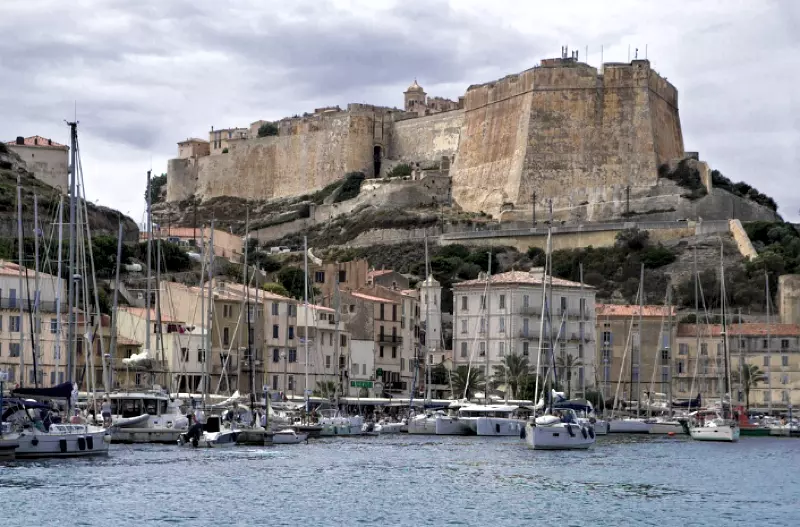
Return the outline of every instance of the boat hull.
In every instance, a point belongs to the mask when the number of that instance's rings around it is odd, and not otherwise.
[[[595,423],[593,424],[595,433],[597,435],[607,435],[609,432],[609,427],[608,422],[602,419],[597,419]]]
[[[112,443],[133,444],[143,444],[147,443],[160,444],[173,444],[177,441],[181,434],[186,432],[188,429],[162,428],[138,428],[132,427],[120,428],[112,427],[110,430]]]
[[[589,434],[587,428],[573,423],[568,424],[564,423],[558,423],[550,425],[535,425],[528,423],[525,428],[525,440],[528,445],[535,450],[584,450],[590,448],[595,442],[595,437]],[[583,434],[583,430],[586,430],[586,438]]]
[[[478,436],[510,436],[519,437],[525,425],[523,421],[517,419],[493,417],[479,417],[475,419],[476,427],[476,432]]]
[[[5,437],[0,440],[0,461],[6,461],[15,459],[15,452],[19,445],[17,437]]]
[[[419,435],[436,435],[436,417],[418,416],[417,417],[410,419],[407,426],[407,433]]]
[[[738,427],[727,425],[722,425],[718,426],[689,427],[689,431],[693,440],[704,441],[729,442],[737,442],[740,436],[740,428]]]
[[[772,435],[770,427],[740,427],[740,436],[755,437],[764,437]]]
[[[50,458],[61,457],[83,457],[104,456],[108,455],[110,437],[106,430],[90,428],[86,425],[51,425],[51,432],[43,432],[26,430],[20,433],[17,441],[19,445],[15,451],[15,458],[20,459]]]
[[[682,424],[676,421],[677,422],[656,422],[650,424],[650,428],[648,433],[652,435],[686,434]]]
[[[643,420],[631,419],[623,419],[621,420],[615,420],[608,423],[609,428],[608,432],[616,434],[618,433],[623,434],[648,434],[650,429],[651,425]]]
[[[278,432],[273,435],[272,444],[276,445],[283,444],[296,444],[307,441],[309,436],[305,433],[286,433]]]
[[[441,416],[436,418],[435,423],[435,431],[436,435],[468,435],[473,433],[468,422],[465,420],[457,417]]]

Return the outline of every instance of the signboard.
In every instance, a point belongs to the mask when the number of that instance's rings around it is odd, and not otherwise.
[[[351,380],[351,384],[350,382],[351,387],[358,388],[365,388],[369,389],[373,388],[373,382],[371,381],[359,380]]]
[[[381,376],[383,375],[383,371],[382,368],[377,368],[376,371],[376,376]]]

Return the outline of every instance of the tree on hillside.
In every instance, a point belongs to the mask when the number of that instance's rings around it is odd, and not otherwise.
[[[164,173],[159,176],[152,177],[150,183],[150,199],[151,204],[162,202],[161,197],[162,190],[165,186],[167,182],[167,175],[168,174]],[[146,201],[147,199],[147,190],[144,194]]]
[[[302,299],[304,296],[304,286],[305,274],[302,269],[295,267],[285,267],[277,274],[278,281],[287,291],[290,296],[297,299]]]

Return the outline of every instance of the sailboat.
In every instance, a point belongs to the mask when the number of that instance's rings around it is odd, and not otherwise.
[[[726,301],[724,267],[724,260],[721,246],[720,279],[720,286],[722,313],[722,329],[721,333],[723,354],[722,361],[724,367],[723,382],[723,389],[721,395],[719,409],[708,409],[695,412],[689,425],[689,433],[693,440],[727,442],[737,442],[740,436],[740,430],[738,421],[731,418],[731,403],[729,398],[730,380],[730,366],[728,348],[727,319],[725,309]]]
[[[524,438],[527,444],[535,450],[581,450],[590,448],[595,442],[596,436],[593,427],[580,424],[575,411],[571,408],[556,409],[554,404],[559,395],[555,390],[551,390],[545,401],[546,413],[526,423],[524,434]],[[539,375],[542,353],[548,353],[550,361],[544,381],[545,387],[551,375],[553,384],[557,382],[555,371],[554,343],[552,339],[552,321],[550,317],[550,304],[548,300],[548,283],[552,292],[551,234],[548,230],[547,248],[542,283],[542,313],[539,332],[540,338],[537,356],[536,384],[534,393],[538,394]],[[543,345],[545,334],[545,316],[548,321],[548,330],[546,334],[550,340],[546,349]]]

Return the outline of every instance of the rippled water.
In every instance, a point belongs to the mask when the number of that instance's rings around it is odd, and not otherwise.
[[[82,525],[113,527],[132,525],[294,525],[311,526],[346,525],[480,525],[484,526],[691,525],[800,525],[800,440],[746,437],[736,444],[701,443],[675,438],[608,436],[586,452],[542,452],[529,450],[522,441],[506,438],[399,436],[365,438],[329,438],[310,443],[262,448],[244,447],[228,450],[198,450],[164,446],[113,446],[108,459],[15,462],[0,466],[1,524],[5,526]]]

